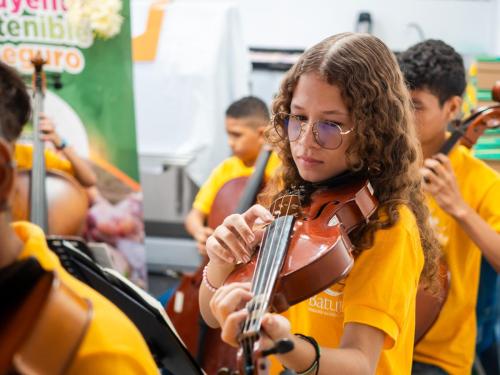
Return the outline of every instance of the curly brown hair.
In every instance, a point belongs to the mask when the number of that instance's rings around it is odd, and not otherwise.
[[[375,231],[393,226],[399,218],[398,207],[402,204],[409,206],[416,219],[425,258],[422,279],[427,286],[434,284],[439,254],[438,243],[428,221],[429,215],[421,185],[421,177],[418,171],[421,160],[421,153],[416,135],[410,97],[395,57],[383,42],[376,37],[366,34],[344,33],[327,38],[306,51],[288,72],[282,82],[279,93],[273,103],[273,113],[289,112],[294,90],[301,75],[308,73],[316,73],[328,83],[338,87],[354,124],[354,141],[347,150],[347,161],[350,171],[366,171],[380,205],[368,223],[357,229],[351,236],[355,256],[373,245]],[[280,172],[265,194],[269,200],[281,188],[286,189],[303,183],[292,157],[289,142],[281,138],[275,128],[284,126],[280,116],[276,116],[266,134],[269,142],[274,145],[283,162]]]

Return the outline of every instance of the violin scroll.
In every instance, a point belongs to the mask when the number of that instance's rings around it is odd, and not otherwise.
[[[497,81],[492,89],[492,99],[499,104],[479,108],[470,116],[461,122],[463,123],[457,128],[463,132],[463,136],[460,140],[462,144],[469,148],[473,147],[481,135],[488,129],[494,129],[500,127],[500,81]]]
[[[33,86],[33,93],[39,93],[44,94],[46,86],[46,76],[43,70],[43,66],[48,62],[43,59],[40,52],[38,52],[35,57],[31,60],[34,70],[32,78]]]
[[[459,142],[469,148],[473,147],[481,135],[488,129],[492,129],[500,127],[500,81],[497,81],[492,89],[492,99],[498,103],[484,107],[480,107],[474,110],[471,115],[461,121],[457,120],[451,135],[441,147],[439,153],[448,154],[457,142]]]
[[[492,99],[497,102],[500,102],[500,79],[498,82],[497,80],[492,89]]]

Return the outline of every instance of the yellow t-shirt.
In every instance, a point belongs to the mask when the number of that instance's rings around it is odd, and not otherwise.
[[[103,374],[159,374],[157,367],[142,336],[132,322],[114,305],[98,293],[66,272],[60,263],[56,255],[48,249],[43,232],[38,227],[26,222],[17,222],[12,225],[17,235],[25,243],[19,258],[35,257],[44,269],[56,271],[61,280],[80,296],[90,300],[93,306],[93,316],[88,331],[68,372],[69,375]]]
[[[429,196],[428,200],[431,212],[431,219],[439,236],[451,275],[450,290],[438,320],[415,349],[415,360],[436,365],[442,368],[450,374],[470,374],[473,361],[476,336],[476,307],[481,258],[481,252],[456,221],[439,207],[433,198]],[[481,161],[472,156],[469,150],[462,146],[458,146],[453,149],[449,156],[461,194],[466,203],[475,211],[496,231],[500,233],[500,175]]]
[[[31,144],[26,144],[16,143],[15,147],[14,156],[16,163],[17,168],[22,169],[28,169],[32,167],[33,153],[33,148]],[[46,149],[45,154],[46,168],[58,170],[69,174],[74,176],[74,171],[71,163],[66,159],[61,157],[56,153],[50,150]]]
[[[226,159],[214,169],[208,179],[201,187],[196,196],[192,207],[207,215],[210,213],[212,204],[218,192],[225,183],[235,178],[246,176],[250,176],[254,172],[254,167],[249,167],[244,164],[241,159],[235,156]],[[265,171],[266,178],[270,177],[280,164],[279,158],[275,153],[271,153]]]
[[[423,268],[424,258],[415,217],[408,207],[400,206],[400,219],[392,228],[376,231],[373,247],[362,252],[355,262],[352,270],[345,280],[306,300],[290,308],[284,314],[290,321],[293,333],[299,333],[314,337],[321,347],[334,348],[338,347],[343,333],[343,328],[346,323],[359,323],[380,329],[386,335],[383,349],[378,363],[377,374],[410,374],[411,370],[415,328],[415,304],[420,275]],[[280,372],[273,357],[273,375]]]

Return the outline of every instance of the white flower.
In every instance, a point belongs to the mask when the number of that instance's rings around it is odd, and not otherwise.
[[[123,22],[123,18],[120,13],[122,9],[122,0],[66,0],[68,22],[73,26],[79,28],[90,28],[97,38],[108,39],[113,37],[119,33]]]

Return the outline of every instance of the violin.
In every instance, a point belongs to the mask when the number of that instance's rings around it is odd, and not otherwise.
[[[497,81],[492,90],[492,94],[493,100],[499,103],[490,106],[477,108],[471,115],[464,119],[455,121],[453,125],[453,130],[450,136],[440,148],[439,153],[448,155],[455,145],[458,143],[470,148],[475,144],[480,136],[488,129],[500,127],[500,81]],[[438,294],[432,294],[421,287],[417,293],[416,308],[417,314],[415,340],[415,345],[422,339],[437,319],[441,309],[445,302],[449,289],[450,277],[447,266],[443,258],[439,264],[438,277],[440,289]]]
[[[56,273],[45,271],[33,257],[15,263],[0,270],[0,297],[3,302],[0,308],[0,341],[2,349],[0,353],[0,375],[15,374],[64,374],[68,372],[88,329],[92,315],[92,307],[89,301],[83,299],[71,291],[58,277]]]
[[[292,343],[279,342],[274,349],[261,351],[256,344],[260,336],[262,318],[268,310],[279,313],[327,288],[346,277],[354,264],[354,259],[351,253],[353,246],[349,238],[349,233],[366,222],[377,209],[378,203],[370,183],[364,178],[354,178],[345,183],[331,187],[319,188],[310,195],[310,203],[302,207],[304,199],[300,190],[287,192],[274,201],[270,208],[275,220],[266,227],[259,251],[255,252],[249,263],[237,265],[224,284],[236,282],[251,282],[252,300],[247,303],[248,316],[239,335],[240,349],[238,356],[238,370],[234,374],[250,375],[257,373],[266,367],[263,357],[278,352],[282,353],[293,349]]]
[[[186,346],[202,368],[209,374],[213,374],[223,367],[234,368],[236,364],[236,350],[221,340],[220,335],[220,329],[215,329],[208,327],[201,317],[199,310],[198,293],[202,280],[203,270],[209,259],[205,257],[200,266],[193,274],[183,275],[175,293],[166,306],[166,310],[168,315]],[[231,180],[222,186],[214,199],[210,213],[207,219],[207,226],[215,228],[222,223],[225,218],[231,214],[244,212],[254,203],[263,183],[266,168],[271,152],[268,148],[263,148],[256,161],[254,171],[250,177],[243,176]]]
[[[474,110],[471,115],[461,121],[455,121],[452,133],[445,143],[444,143],[439,152],[447,155],[458,141],[468,148],[472,148],[475,144],[480,136],[488,129],[494,129],[500,127],[500,81],[497,81],[492,89],[492,100],[498,103],[490,106],[480,107]]]
[[[78,235],[82,233],[86,219],[89,202],[86,192],[74,178],[61,171],[46,170],[45,161],[45,148],[44,143],[40,138],[40,115],[43,111],[43,104],[46,81],[42,66],[46,63],[39,54],[31,61],[34,67],[33,82],[33,159],[32,168],[18,170],[12,210],[14,221],[28,220],[42,228],[46,234],[69,235]]]

